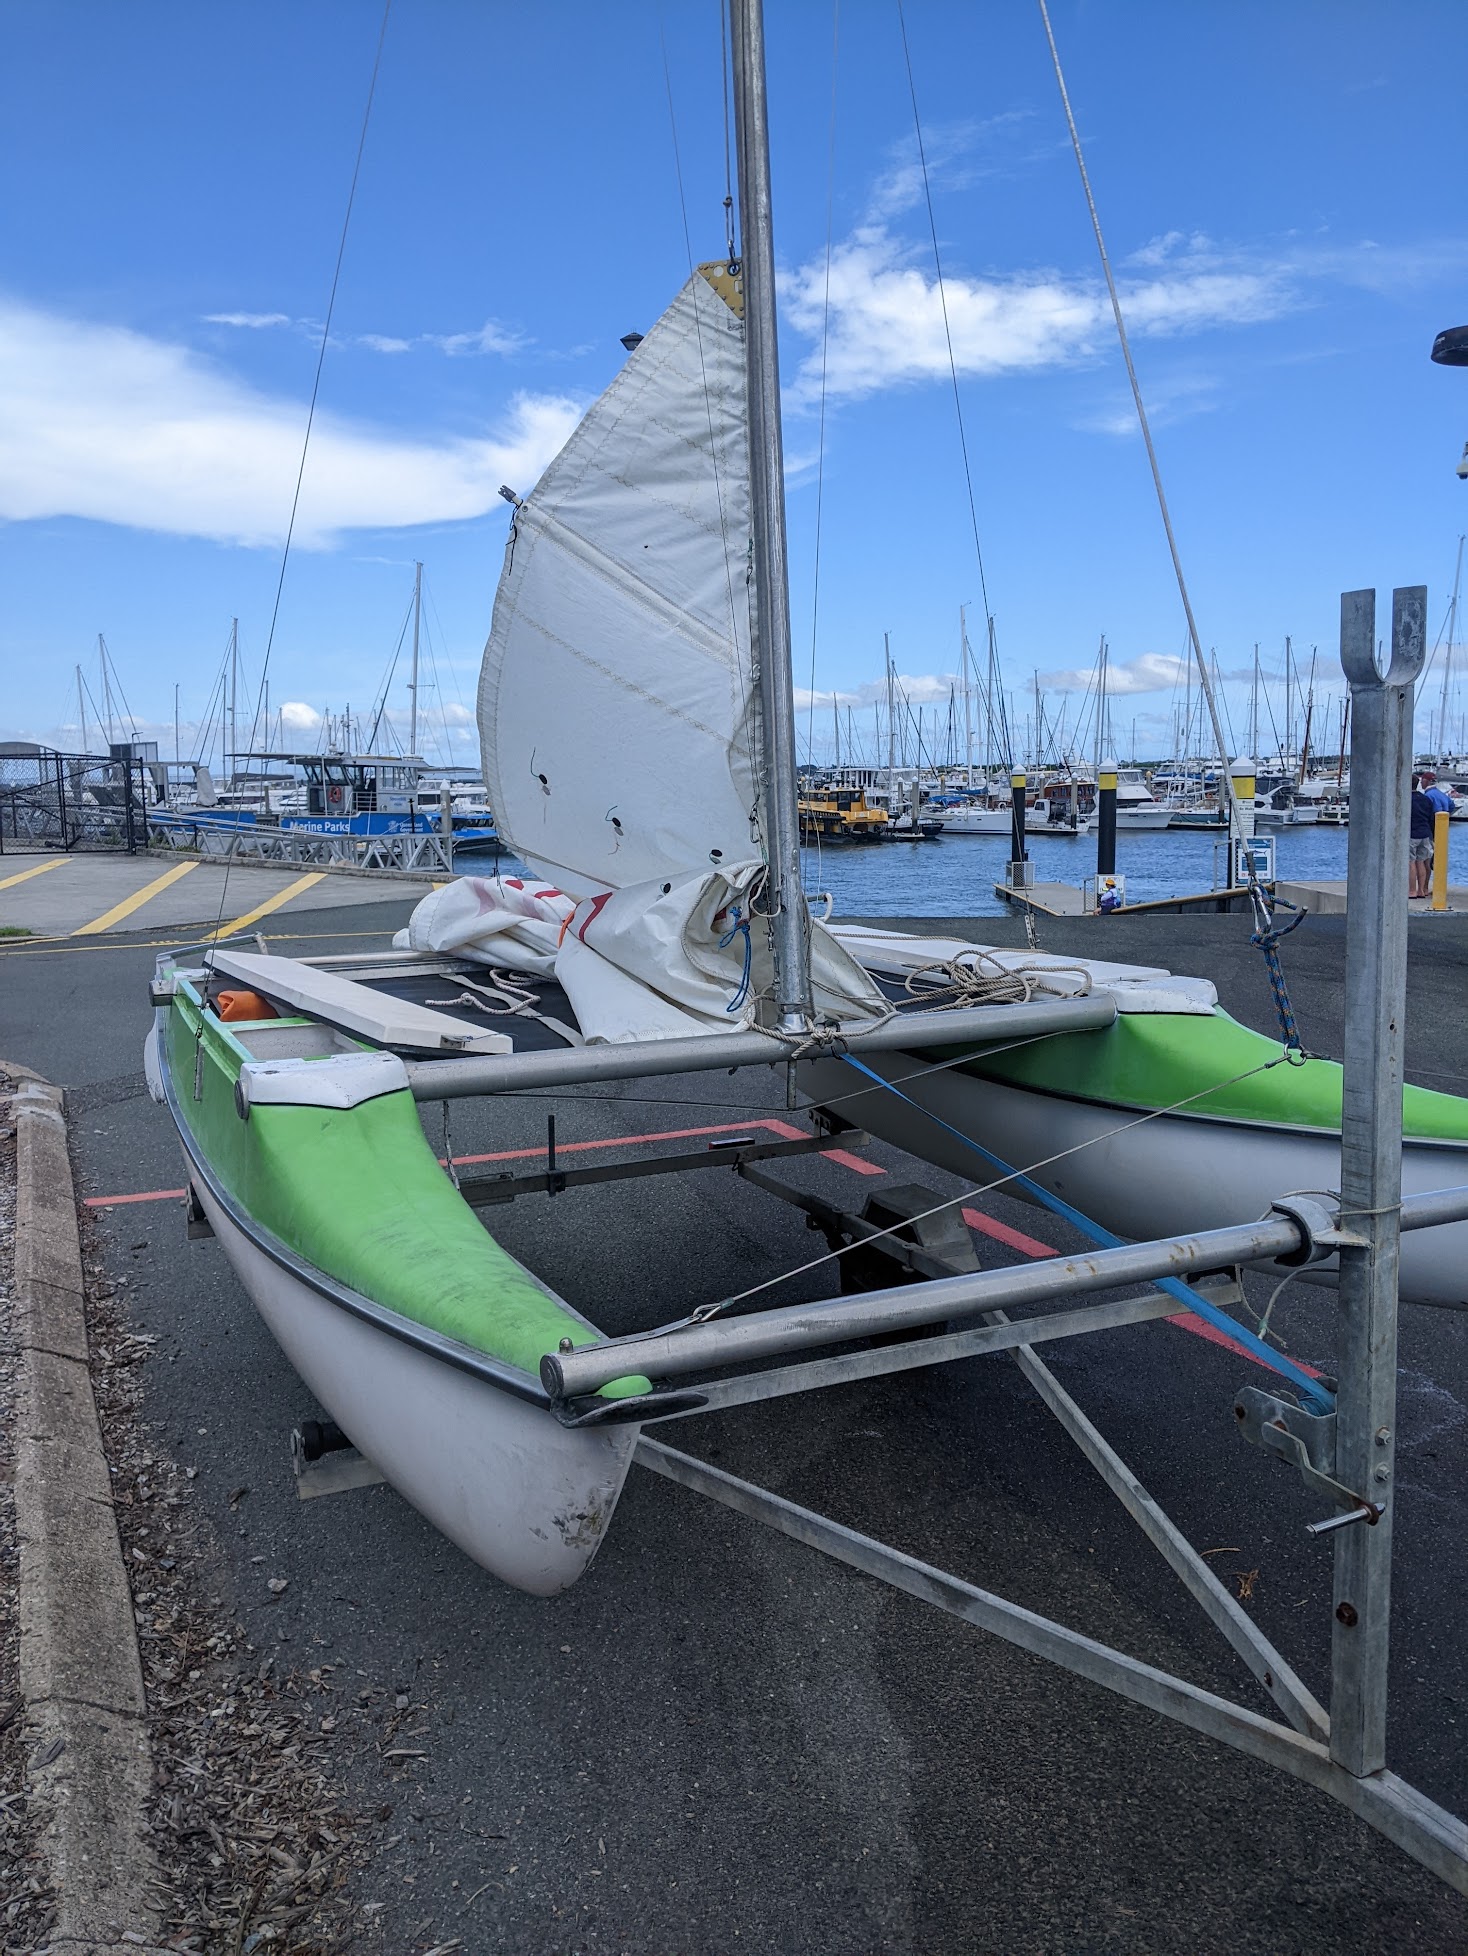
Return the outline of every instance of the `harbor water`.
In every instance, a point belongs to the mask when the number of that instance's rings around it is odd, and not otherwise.
[[[899,917],[1002,915],[1009,906],[995,895],[994,885],[1003,880],[1009,852],[1008,837],[940,837],[928,841],[810,847],[803,850],[805,889],[815,904],[821,892],[831,894],[833,915],[873,915]],[[1136,904],[1205,892],[1227,882],[1227,850],[1219,831],[1119,831],[1116,868],[1126,879],[1126,902]],[[1281,881],[1341,881],[1346,877],[1348,833],[1344,828],[1313,826],[1276,832],[1276,874]],[[1080,885],[1096,871],[1096,837],[1029,835],[1026,842],[1036,881]],[[455,865],[462,875],[528,874],[509,853],[486,849],[465,854]],[[1450,827],[1449,880],[1455,886],[1468,885],[1468,821]]]
[[[830,891],[834,915],[857,914],[912,917],[1003,914],[1009,906],[993,892],[1004,876],[1010,850],[1008,837],[940,837],[928,842],[849,846],[805,851],[807,892]],[[1202,892],[1227,882],[1227,848],[1219,832],[1166,830],[1117,832],[1117,871],[1126,878],[1126,901],[1135,904]],[[1275,832],[1277,878],[1283,881],[1343,880],[1346,876],[1348,832],[1343,828],[1312,826]],[[1037,882],[1062,882],[1077,886],[1096,873],[1096,836],[1029,835],[1027,848]],[[1468,822],[1450,826],[1449,881],[1457,886],[1468,882]]]

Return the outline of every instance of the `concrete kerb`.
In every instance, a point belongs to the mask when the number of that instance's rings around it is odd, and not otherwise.
[[[47,1946],[59,1950],[149,1947],[161,1927],[147,1895],[154,1866],[145,1819],[152,1777],[144,1688],[130,1586],[124,1565],[89,1369],[80,1243],[61,1092],[20,1066],[5,1067],[20,1083],[11,1100],[17,1143],[15,1329],[22,1364],[14,1488],[19,1549],[20,1684],[27,1722],[31,1781],[42,1818],[42,1843],[57,1897],[57,1921]]]

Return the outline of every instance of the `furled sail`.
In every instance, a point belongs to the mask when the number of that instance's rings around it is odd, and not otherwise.
[[[741,292],[719,262],[696,271],[515,512],[481,676],[478,709],[485,776],[500,833],[524,862],[577,898],[762,857],[756,818],[756,711],[749,645],[749,489]]]

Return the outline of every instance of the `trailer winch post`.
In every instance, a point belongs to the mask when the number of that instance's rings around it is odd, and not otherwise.
[[[1391,1496],[1395,1436],[1404,1023],[1406,998],[1408,814],[1414,690],[1425,656],[1426,588],[1418,586],[1393,591],[1390,663],[1383,674],[1376,661],[1375,592],[1366,590],[1342,594],[1341,660],[1350,688],[1354,724],[1347,884],[1345,1036],[1342,1120],[1341,1223],[1348,1241],[1340,1249],[1335,1477],[1384,1510],[1374,1524],[1341,1527],[1335,1541],[1330,1751],[1338,1765],[1360,1777],[1385,1766],[1393,1503]]]

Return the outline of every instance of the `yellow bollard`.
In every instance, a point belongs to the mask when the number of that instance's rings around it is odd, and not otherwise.
[[[1434,820],[1434,845],[1431,905],[1433,911],[1445,911],[1447,907],[1449,828],[1449,816],[1446,811],[1438,810]]]

